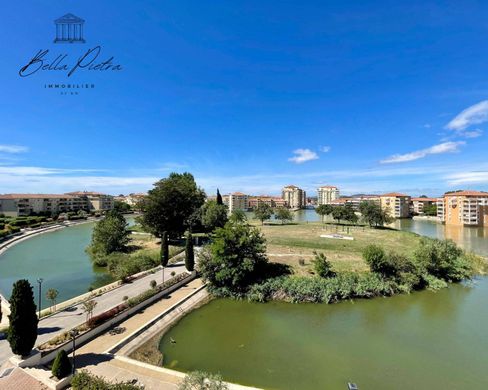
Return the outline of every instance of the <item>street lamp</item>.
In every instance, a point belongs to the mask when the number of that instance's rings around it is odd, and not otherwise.
[[[42,294],[41,296],[42,290],[42,286],[43,278],[38,278],[37,281],[39,285],[39,294],[38,301],[39,299],[38,315],[39,320],[41,316],[41,300]]]
[[[165,283],[164,274],[164,270],[165,268],[163,264],[162,267],[162,289],[164,289],[164,281]]]
[[[73,358],[72,365],[72,375],[76,374],[75,373],[75,352],[76,346],[75,341],[77,334],[78,336],[78,332],[76,329],[72,329],[69,333],[72,338],[73,345],[73,349],[72,358]]]

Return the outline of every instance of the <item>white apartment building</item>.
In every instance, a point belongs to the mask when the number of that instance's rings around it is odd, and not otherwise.
[[[227,199],[223,198],[223,202],[225,205],[227,200],[229,211],[230,213],[235,210],[239,209],[244,211],[248,210],[249,206],[249,204],[248,200],[249,196],[240,192],[235,192],[231,194],[229,194]]]
[[[317,205],[331,204],[334,200],[339,199],[340,195],[340,193],[338,188],[334,186],[322,186],[317,189],[318,198],[317,201]]]
[[[72,211],[76,212],[80,210],[89,211],[98,211],[109,210],[113,208],[113,197],[109,195],[94,193],[85,193],[53,194],[6,194],[0,195],[0,214],[13,217],[24,216],[41,213],[52,214],[57,214]]]

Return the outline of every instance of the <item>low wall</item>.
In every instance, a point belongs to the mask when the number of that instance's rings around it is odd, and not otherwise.
[[[193,272],[191,275],[165,290],[163,290],[145,301],[115,316],[115,317],[95,328],[91,329],[75,338],[76,345],[80,346],[96,337],[114,325],[119,323],[127,318],[136,312],[141,310],[166,295],[176,290],[182,286],[188,283],[196,278],[196,272]],[[59,351],[63,350],[68,353],[72,351],[72,340],[69,341],[61,345],[57,348],[47,352],[43,352],[36,350],[30,356],[23,360],[15,357],[11,359],[12,362],[20,367],[31,367],[46,364],[54,359]]]
[[[155,317],[104,353],[114,354],[120,351],[124,355],[128,355],[138,348],[154,336],[162,332],[170,327],[184,315],[191,310],[203,300],[208,298],[209,294],[206,289],[206,285],[203,285],[187,296]]]

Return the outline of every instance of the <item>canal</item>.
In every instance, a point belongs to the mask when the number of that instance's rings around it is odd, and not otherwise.
[[[38,235],[14,245],[0,256],[0,293],[9,299],[13,283],[20,279],[27,279],[34,288],[35,298],[37,303],[38,284],[37,279],[42,277],[42,307],[44,308],[50,305],[44,294],[50,288],[58,289],[59,293],[57,301],[61,302],[87,292],[91,288],[100,287],[113,281],[112,277],[102,268],[95,267],[84,250],[90,243],[94,222],[86,223]],[[133,224],[133,217],[127,218],[129,224]]]
[[[292,304],[277,302],[262,304],[224,299],[215,300],[186,316],[162,338],[160,345],[164,366],[183,371],[201,370],[211,372],[220,372],[227,381],[269,389],[346,389],[346,382],[356,382],[361,390],[462,389],[488,389],[488,339],[485,334],[488,327],[488,311],[486,305],[488,294],[488,278],[476,280],[474,285],[454,285],[438,292],[427,291],[393,297],[334,304]]]

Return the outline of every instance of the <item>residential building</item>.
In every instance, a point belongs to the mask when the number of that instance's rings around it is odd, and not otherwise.
[[[317,204],[320,205],[327,204],[331,204],[334,200],[338,199],[340,195],[339,190],[337,187],[333,186],[322,186],[317,189],[318,196],[317,200]]]
[[[438,218],[447,225],[462,226],[488,226],[488,192],[474,191],[457,191],[444,194],[444,197],[437,200],[438,210]]]
[[[398,218],[406,218],[410,217],[410,207],[411,197],[407,195],[393,192],[394,193],[390,193],[384,194],[380,196],[380,204],[382,209],[388,212],[391,217]]]
[[[293,185],[287,185],[282,190],[282,198],[286,203],[289,208],[295,209],[306,208],[306,192],[298,187]]]
[[[273,208],[282,207],[287,207],[287,204],[285,200],[279,197],[275,197],[266,195],[261,195],[259,196],[250,196],[248,199],[248,209],[252,209],[256,207],[260,204],[263,203],[268,205]]]
[[[93,211],[108,210],[113,208],[113,197],[109,195],[100,194],[95,197],[94,195],[85,195],[81,196],[72,193],[68,194],[8,194],[0,195],[0,214],[13,217],[26,216],[33,214],[57,214],[65,212],[76,212],[80,210],[89,211]]]
[[[235,192],[229,195],[228,196],[228,204],[229,212],[232,212],[237,209],[245,211],[248,209],[248,195],[244,194],[240,192]],[[224,203],[225,205],[225,200]]]
[[[412,215],[424,215],[424,207],[428,206],[437,205],[437,198],[418,197],[420,198],[411,198],[411,208],[410,210]]]
[[[97,192],[79,191],[67,193],[67,195],[71,195],[75,197],[79,198],[84,201],[87,207],[88,211],[105,211],[113,209],[114,200],[113,196]]]

